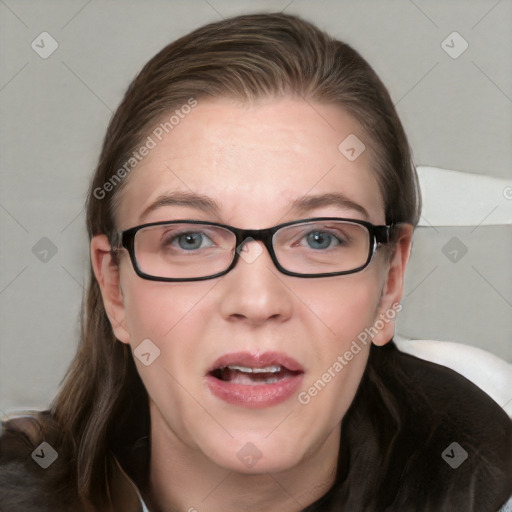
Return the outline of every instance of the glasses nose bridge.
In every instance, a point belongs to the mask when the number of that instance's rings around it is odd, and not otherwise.
[[[273,253],[272,238],[275,230],[272,228],[268,228],[264,229],[240,229],[236,231],[237,243],[237,248],[242,248],[245,243],[250,240],[261,241],[265,246],[270,255],[273,257]]]

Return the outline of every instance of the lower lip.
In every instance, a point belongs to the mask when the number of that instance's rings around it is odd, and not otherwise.
[[[230,404],[248,408],[263,408],[278,404],[288,399],[297,391],[301,384],[303,379],[303,374],[300,374],[287,377],[277,382],[268,384],[246,385],[238,384],[220,380],[210,375],[206,375],[206,382],[209,389],[215,396]]]

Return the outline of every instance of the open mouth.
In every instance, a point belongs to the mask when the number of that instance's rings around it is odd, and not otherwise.
[[[285,401],[296,393],[303,379],[304,369],[297,361],[283,353],[273,352],[267,352],[260,354],[248,352],[225,354],[217,360],[206,374],[206,383],[211,393],[218,398],[233,405],[255,408],[267,407]]]
[[[284,366],[278,365],[271,365],[263,367],[251,367],[238,365],[234,364],[220,367],[210,372],[210,375],[222,381],[236,384],[247,385],[256,385],[277,383],[284,379],[298,375],[303,372],[290,370]]]

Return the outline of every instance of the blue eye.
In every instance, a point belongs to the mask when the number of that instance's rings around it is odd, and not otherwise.
[[[211,247],[214,245],[212,241],[208,236],[203,233],[199,232],[182,232],[182,233],[171,236],[164,242],[166,246],[172,245],[173,246],[177,246],[181,249],[187,251],[191,251],[196,250],[207,247]]]
[[[331,246],[331,243],[334,242],[333,246],[339,244],[339,240],[331,234],[321,231],[313,231],[307,234],[307,242],[311,248],[316,249],[325,249]]]
[[[178,236],[177,238],[179,245],[182,249],[198,249],[201,245],[202,239],[202,235],[198,233],[188,233]]]

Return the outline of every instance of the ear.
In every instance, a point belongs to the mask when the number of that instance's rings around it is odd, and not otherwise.
[[[397,228],[399,231],[395,234],[393,252],[388,262],[387,275],[385,279],[376,319],[375,318],[374,328],[378,331],[373,337],[373,343],[380,346],[385,345],[393,338],[395,330],[395,320],[396,315],[401,309],[400,301],[403,294],[403,287],[405,270],[409,258],[414,227],[410,224],[401,224]]]
[[[126,325],[125,310],[122,292],[120,284],[119,267],[112,254],[110,243],[106,235],[97,235],[92,238],[90,246],[92,268],[97,281],[99,285],[106,313],[111,323],[114,334],[118,340],[124,343],[129,343],[130,336]]]

